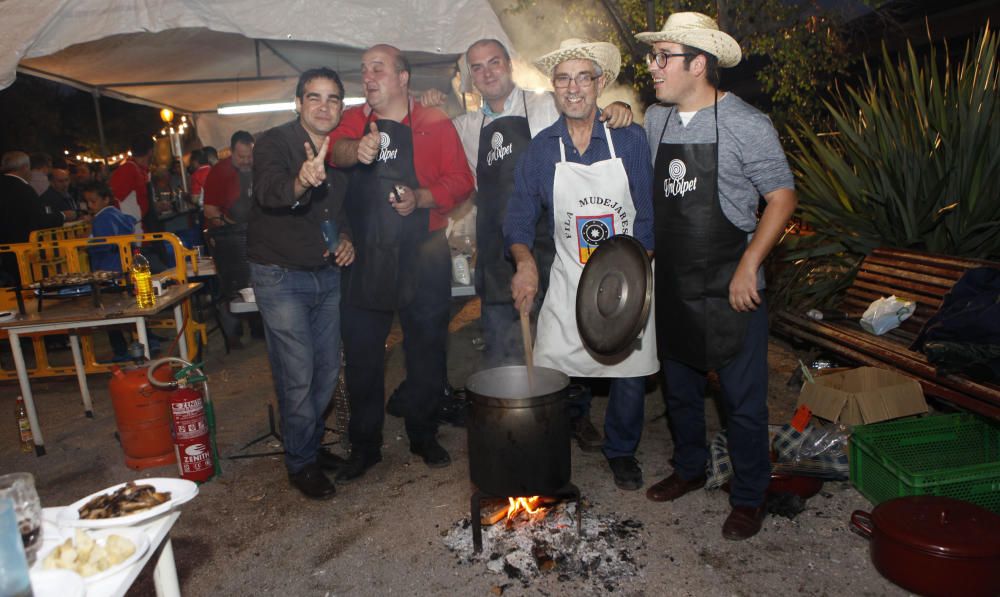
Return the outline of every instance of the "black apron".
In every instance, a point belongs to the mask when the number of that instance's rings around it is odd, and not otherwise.
[[[429,210],[420,207],[408,216],[399,215],[389,201],[390,192],[397,183],[415,189],[419,187],[414,165],[414,153],[412,132],[409,126],[395,121],[379,119],[375,121],[381,134],[380,152],[375,161],[369,165],[359,164],[353,168],[348,188],[347,211],[354,236],[355,260],[344,279],[345,298],[352,306],[371,310],[390,311],[404,307],[413,299],[418,281],[417,270],[420,245],[428,236]]]
[[[485,125],[485,113],[481,123],[477,164],[477,200],[476,233],[477,251],[475,283],[477,293],[486,304],[512,304],[511,282],[515,269],[514,263],[505,255],[502,229],[509,199],[514,189],[514,173],[518,160],[531,142],[531,136],[525,94],[521,89],[521,97],[525,116],[502,116]],[[540,285],[543,290],[547,287],[548,274],[554,254],[554,242],[547,230],[547,219],[541,216],[536,226],[534,253],[540,275],[544,273],[545,283]]]
[[[732,224],[721,209],[718,191],[718,120],[716,103],[716,143],[688,144],[663,143],[663,135],[674,111],[670,112],[661,135],[654,167],[654,223],[656,243],[656,320],[660,359],[676,360],[696,369],[706,371],[719,368],[735,357],[742,347],[751,313],[736,312],[729,303],[729,284],[747,245],[747,233]]]

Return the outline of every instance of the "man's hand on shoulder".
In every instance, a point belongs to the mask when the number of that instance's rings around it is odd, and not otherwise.
[[[599,119],[612,129],[623,128],[627,127],[633,123],[633,116],[631,106],[624,102],[616,101],[603,108],[601,115]]]
[[[443,107],[446,103],[447,99],[447,95],[441,91],[436,89],[429,89],[421,94],[419,98],[420,103],[425,107]]]

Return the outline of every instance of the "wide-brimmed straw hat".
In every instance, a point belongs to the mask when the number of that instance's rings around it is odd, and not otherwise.
[[[635,36],[638,40],[650,44],[657,42],[672,42],[696,48],[714,56],[718,59],[720,67],[726,68],[735,66],[741,61],[742,53],[739,44],[733,37],[720,30],[715,20],[708,16],[697,12],[678,12],[670,15],[660,31],[639,33]]]
[[[557,65],[567,60],[578,59],[586,59],[594,61],[602,70],[607,77],[607,83],[615,81],[621,69],[621,56],[617,47],[607,42],[596,42],[575,38],[570,38],[561,42],[559,49],[539,57],[534,61],[534,65],[547,76],[551,78],[553,71]]]

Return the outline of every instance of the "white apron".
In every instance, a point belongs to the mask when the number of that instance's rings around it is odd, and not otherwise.
[[[582,342],[576,320],[576,292],[586,261],[602,240],[620,234],[634,235],[635,210],[623,161],[616,156],[609,129],[605,128],[611,159],[588,165],[566,162],[565,148],[560,137],[561,161],[556,164],[553,191],[555,257],[551,268],[549,287],[539,314],[534,359],[536,365],[553,368],[575,377],[637,377],[655,373],[659,368],[656,351],[655,322],[652,310],[642,333],[629,349],[616,356],[606,357],[588,351]]]

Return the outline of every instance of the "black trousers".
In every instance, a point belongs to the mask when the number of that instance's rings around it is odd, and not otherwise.
[[[410,441],[418,443],[434,437],[437,430],[435,414],[447,383],[447,364],[446,351],[451,292],[450,250],[443,232],[437,232],[420,246],[419,281],[413,301],[398,310],[402,330],[407,377],[400,390],[399,399]],[[349,438],[353,449],[369,454],[377,453],[381,450],[385,399],[385,344],[396,312],[371,310],[349,304],[345,299],[341,306],[341,321],[345,360],[345,377],[350,404]]]

